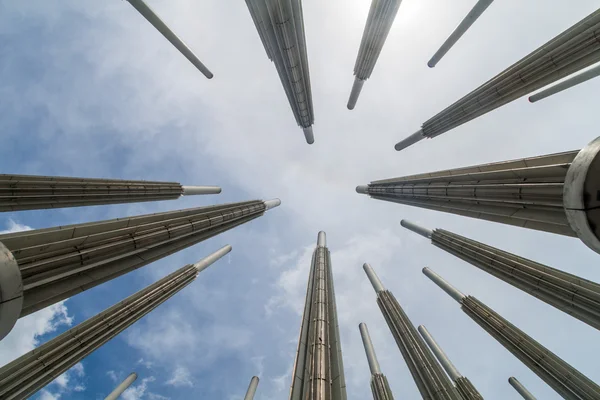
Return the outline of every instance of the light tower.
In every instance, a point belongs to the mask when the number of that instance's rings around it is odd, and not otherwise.
[[[269,59],[274,62],[297,124],[302,127],[307,143],[312,144],[314,140],[312,128],[314,117],[308,60],[301,0],[245,0],[252,18]]]
[[[122,393],[136,380],[138,376],[135,372],[133,372],[110,393],[104,400],[117,400]]]
[[[356,187],[358,193],[367,194],[376,199],[388,201],[440,211],[579,238],[591,249],[600,253],[600,197],[596,196],[600,189],[600,137],[580,150],[440,171],[371,182],[368,186]]]
[[[360,323],[359,328],[361,336],[368,362],[371,374],[371,378],[370,385],[374,400],[393,400],[394,398],[389,385],[387,378],[381,371],[370,336],[368,330],[366,323]]]
[[[307,288],[307,293],[300,331],[298,347],[292,375],[292,381],[289,400],[346,400],[347,398],[342,355],[330,255],[326,242],[326,234],[321,231],[318,235],[317,246],[313,253]]]
[[[386,290],[370,265],[365,263],[363,267],[377,295],[377,302],[407,365],[421,395],[425,399],[448,400],[464,400],[442,369],[400,305],[391,292]]]
[[[513,254],[481,243],[442,229],[429,230],[402,219],[401,225],[431,240],[432,244],[509,284],[572,316],[593,327],[600,330],[600,285],[596,283]]]
[[[354,109],[364,83],[371,75],[388,35],[401,3],[401,0],[372,0],[369,12],[355,64],[354,71],[355,79],[347,106],[350,110]]]
[[[505,319],[493,310],[472,296],[466,296],[428,268],[424,268],[422,272],[461,305],[461,309],[472,319],[529,368],[565,399],[574,399],[589,400],[600,399],[600,387],[577,370]]]
[[[7,400],[25,399],[37,392],[67,370],[116,336],[195,280],[200,272],[231,251],[231,246],[227,245],[195,264],[188,264],[151,285],[120,302],[11,362],[0,369],[0,398]]]
[[[0,212],[84,206],[177,199],[182,196],[208,194],[217,194],[221,192],[221,188],[216,186],[184,186],[176,182],[169,182],[103,179],[81,178],[50,176],[14,175],[0,174]]]
[[[259,381],[259,379],[257,376],[253,376],[251,380],[246,394],[244,398],[244,400],[253,400],[256,392]]]
[[[493,78],[425,122],[420,130],[396,144],[395,149],[399,151],[425,138],[433,138],[521,97],[600,61],[600,41],[596,40],[600,33],[600,9],[599,9],[502,72]]]
[[[537,400],[518,380],[514,377],[510,377],[508,381],[513,388],[526,400]]]
[[[265,211],[279,205],[281,201],[277,199],[266,201],[259,200],[195,208],[42,229],[0,235],[0,339],[10,332],[17,319],[122,275],[263,215]]]

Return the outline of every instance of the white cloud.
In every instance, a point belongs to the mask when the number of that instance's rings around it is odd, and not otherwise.
[[[112,370],[110,370],[106,373],[112,381],[116,383],[118,380],[118,378],[116,372]]]
[[[151,362],[143,359],[144,358],[140,358],[137,362],[137,364],[139,364],[143,366],[148,369],[150,369],[152,368],[154,363]]]
[[[59,394],[54,394],[44,389],[40,392],[39,400],[57,400],[61,398],[61,395]]]
[[[15,222],[13,219],[9,218],[7,221],[6,226],[7,224],[7,229],[0,231],[0,234],[14,233],[18,232],[31,230],[34,229],[29,226]]]
[[[55,380],[50,383],[50,385],[54,384],[58,386],[59,393],[62,394],[67,393],[71,391],[80,392],[85,391],[85,386],[80,380],[85,376],[85,372],[83,364],[79,362],[62,374],[58,376]]]
[[[193,383],[191,379],[191,375],[188,369],[179,365],[173,372],[171,378],[165,384],[170,385],[176,387],[194,387]]]
[[[154,376],[149,376],[151,377],[144,378],[138,385],[134,385],[129,388],[123,392],[121,396],[123,400],[140,400],[144,399],[153,400],[167,400],[170,398],[151,392],[148,387],[148,385],[156,380]]]

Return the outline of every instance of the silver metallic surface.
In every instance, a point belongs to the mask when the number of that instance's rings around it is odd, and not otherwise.
[[[13,328],[21,313],[23,301],[23,285],[20,271],[17,263],[12,253],[0,241],[0,340],[6,336]]]
[[[382,283],[371,266],[367,263],[363,263],[363,268],[376,293],[378,293],[385,290],[385,289]]]
[[[125,380],[118,385],[104,400],[117,400],[124,391],[137,379],[138,375],[134,372],[126,376]]]
[[[318,233],[317,244],[318,247],[325,247],[327,246],[326,237],[326,233],[322,231],[321,231]]]
[[[481,302],[472,296],[465,296],[461,302],[461,309],[472,319],[544,381],[566,400],[593,400],[600,399],[600,387],[563,360]]]
[[[178,50],[205,76],[210,80],[213,76],[212,72],[205,66],[185,43],[164,23],[152,9],[141,0],[126,0],[149,22]]]
[[[123,331],[174,295],[196,279],[199,272],[192,264],[188,264],[144,289],[137,292],[102,312],[0,368],[0,398],[4,400],[14,400],[27,398],[41,389],[77,363]]]
[[[431,238],[433,233],[433,231],[429,229],[422,227],[407,220],[403,219],[402,219],[400,223],[403,227],[412,231],[426,238]]]
[[[394,398],[386,376],[382,374],[376,374],[372,375],[370,385],[374,400],[394,400]]]
[[[600,76],[600,65],[597,66],[565,80],[532,96],[529,97],[529,101],[533,103],[582,83],[594,78]]]
[[[600,61],[600,8],[588,16],[485,83],[422,124],[423,135],[429,138],[435,137],[521,97],[579,71]]]
[[[357,101],[360,94],[365,81],[355,77],[355,79],[352,87],[350,96],[347,104],[347,108],[350,110],[354,109]]]
[[[265,201],[264,202],[266,209],[267,210],[277,207],[281,204],[281,200],[277,198],[278,199],[274,199]]]
[[[370,370],[372,375],[379,374],[381,373],[380,365],[379,365],[373,345],[368,331],[367,325],[364,323],[360,323],[359,328],[363,344],[367,358]]]
[[[435,67],[436,65],[441,59],[454,45],[471,26],[481,15],[494,0],[479,0],[467,15],[429,61],[427,64],[431,68]]]
[[[356,192],[360,194],[368,194],[368,186],[366,185],[358,185],[356,188]]]
[[[314,118],[310,78],[301,0],[246,0],[247,6],[269,59],[274,62],[277,71],[297,123],[303,129],[307,143],[312,144],[314,140],[312,129]]]
[[[510,385],[526,400],[537,400],[518,380],[514,377],[510,377],[508,381],[509,381]]]
[[[298,347],[292,375],[292,382],[290,390],[290,400],[347,400],[346,389],[334,289],[329,250],[324,242],[325,236],[324,232],[319,232],[318,239],[318,244],[313,254],[308,283],[305,306],[300,331]]]
[[[259,383],[259,379],[257,376],[253,376],[251,380],[246,394],[244,398],[244,400],[253,400]]]
[[[222,190],[221,187],[215,186],[182,186],[183,193],[182,194],[186,196],[193,195],[215,194],[219,194]]]
[[[418,131],[407,137],[399,142],[395,144],[395,150],[400,151],[426,138],[426,136],[424,135],[422,130],[418,130]]]
[[[440,276],[436,273],[427,267],[426,267],[421,271],[437,285],[455,300],[460,303],[466,296],[461,292],[457,289],[451,285]]]
[[[418,326],[418,330],[420,334],[423,338],[426,343],[451,379],[455,381],[463,376],[460,373],[450,360],[445,353],[437,343],[426,328],[422,325]]]

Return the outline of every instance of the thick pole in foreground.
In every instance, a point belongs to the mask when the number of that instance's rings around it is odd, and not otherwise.
[[[347,400],[345,379],[334,289],[330,255],[326,242],[325,232],[320,231],[318,236],[316,249],[313,253],[307,288],[306,300],[302,319],[296,357],[292,373],[292,380],[289,400]]]
[[[357,193],[367,194],[376,199],[450,213],[578,238],[594,251],[600,253],[600,200],[600,190],[600,138],[596,138],[581,150],[471,166],[375,181],[357,187]]]
[[[143,0],[126,0],[149,22],[178,50],[205,76],[209,79],[213,78],[213,74],[198,58],[192,51],[158,16]]]
[[[560,310],[595,328],[600,330],[600,284],[579,277],[481,243],[442,229],[435,229],[429,237],[434,245],[484,271]],[[415,225],[403,219],[401,224],[412,230]]]
[[[257,376],[253,376],[251,380],[246,394],[244,398],[244,400],[253,400],[259,383],[259,379]]]
[[[404,311],[392,293],[386,290],[370,265],[365,263],[363,267],[377,294],[377,302],[390,330],[407,365],[422,397],[426,400],[464,400],[444,372]]]
[[[513,388],[526,400],[537,400],[518,380],[514,377],[510,377],[508,381]]]
[[[280,204],[279,199],[265,201],[259,200],[180,210],[88,223],[79,224],[0,235],[0,279],[0,312],[0,340],[12,329],[17,319],[132,271],[143,266],[264,215],[265,211]]]
[[[533,103],[560,92],[565,90],[596,77],[600,76],[600,65],[579,74],[542,91],[534,95],[529,97],[529,101]]]
[[[184,186],[176,182],[81,178],[50,176],[14,175],[0,174],[0,212],[99,205],[176,199],[182,196],[212,194],[217,194],[221,192],[221,188],[216,186]]]
[[[200,272],[231,251],[231,246],[227,245],[195,264],[188,264],[122,301],[11,362],[0,369],[0,398],[4,400],[12,400],[28,398],[74,365],[109,341],[195,280]]]
[[[372,342],[368,330],[366,323],[360,323],[359,328],[361,335],[371,374],[371,379],[370,384],[374,400],[393,400],[393,396],[387,379],[385,375],[381,373],[380,367],[376,357]]]
[[[465,313],[536,374],[565,399],[572,400],[593,400],[600,399],[600,387],[577,370],[505,319],[493,310],[472,296],[461,295],[462,297],[451,296],[461,304],[461,308]],[[460,292],[427,267],[422,272],[431,279],[447,293]]]
[[[430,60],[427,65],[431,68],[435,67],[436,65],[441,59],[454,45],[471,26],[483,13],[494,0],[479,0],[463,20],[442,45]]]
[[[133,372],[110,393],[105,399],[106,400],[117,400],[122,393],[136,380],[138,376],[135,372]]]

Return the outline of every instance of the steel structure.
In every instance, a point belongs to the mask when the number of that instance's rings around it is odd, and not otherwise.
[[[533,103],[560,92],[599,76],[600,76],[600,64],[594,67],[575,76],[571,77],[564,81],[559,83],[529,97],[529,101]]]
[[[370,8],[358,53],[354,68],[354,74],[355,78],[347,106],[349,110],[354,109],[364,83],[371,75],[393,23],[401,3],[401,0],[372,0]]]
[[[484,271],[566,313],[595,328],[600,330],[600,284],[579,277],[481,243],[442,229],[428,230],[403,219],[401,225],[431,239],[432,244]]]
[[[251,380],[246,394],[244,398],[244,400],[253,400],[259,383],[259,379],[257,376],[253,376]]]
[[[374,400],[393,400],[394,398],[389,385],[387,378],[381,371],[368,330],[366,323],[360,323],[359,328],[371,374],[370,385]]]
[[[365,263],[363,267],[377,295],[377,302],[415,382],[420,393],[424,400],[464,400],[459,393],[436,360],[402,308],[391,292],[386,290],[370,265]]]
[[[431,69],[435,66],[471,26],[483,13],[494,0],[479,0],[463,20],[442,45],[430,60],[429,59],[428,65]]]
[[[600,191],[600,137],[581,150],[434,172],[371,182],[368,186],[357,186],[357,193],[369,194],[373,198],[507,224],[579,238],[594,251],[600,252],[600,199],[597,195]]]
[[[209,79],[213,78],[213,74],[198,58],[192,51],[158,16],[143,0],[126,0],[149,22],[182,54],[206,77]]]
[[[529,368],[565,399],[572,400],[591,400],[600,399],[600,387],[577,370],[519,329],[483,303],[472,296],[466,296],[448,283],[428,268],[424,268],[423,273],[427,276],[461,305],[461,309],[472,319]]]
[[[422,324],[417,328],[420,334],[445,371],[455,384],[458,391],[464,400],[483,400],[482,395],[477,390],[470,380],[462,375],[460,373],[426,328]]]
[[[434,138],[452,129],[556,81],[568,76],[593,64],[600,61],[600,9],[599,9],[502,72],[490,80],[425,122],[420,130],[396,144],[395,148],[399,151],[425,138]]]
[[[307,53],[301,0],[245,0],[269,59],[274,63],[286,94],[297,124],[302,127],[307,143],[311,144],[315,141],[312,129],[314,122],[314,115]]]
[[[117,400],[124,391],[136,380],[138,376],[135,372],[133,372],[110,393],[105,399],[106,400]]]
[[[195,280],[200,272],[231,251],[231,246],[227,245],[195,264],[189,264],[170,274],[142,290],[137,292],[111,307],[11,362],[0,369],[0,398],[7,400],[25,399],[37,392],[67,370],[150,312]]]
[[[47,176],[15,175],[0,174],[0,212],[84,206],[177,199],[183,195],[217,194],[221,192],[221,188],[216,186],[183,186],[176,182],[141,181]]]
[[[537,400],[518,380],[514,377],[510,377],[508,381],[513,388],[526,400]]]
[[[299,341],[294,365],[289,400],[347,400],[345,379],[335,297],[330,255],[326,242],[326,233],[321,231],[318,235],[317,246],[313,253],[307,288],[306,300],[300,330]]]
[[[279,199],[266,201],[259,200],[181,210],[43,229],[0,235],[0,339],[10,332],[17,319],[143,266],[263,215],[265,211],[280,204]]]

